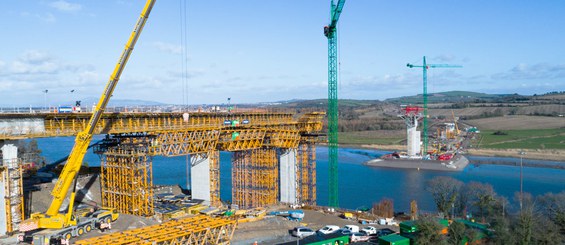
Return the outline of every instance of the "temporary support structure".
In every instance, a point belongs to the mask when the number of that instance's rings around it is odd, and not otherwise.
[[[0,166],[0,203],[3,203],[4,210],[0,215],[0,234],[10,234],[20,229],[19,226],[24,217],[24,203],[23,196],[22,173],[22,168],[20,159],[17,156],[17,147],[10,144],[9,145],[5,145],[1,148],[3,157]]]
[[[208,156],[210,160],[210,205],[213,206],[217,207],[221,205],[220,194],[220,168],[219,170],[220,162],[219,151],[213,151],[208,153]]]
[[[316,147],[314,142],[301,142],[298,148],[298,153],[296,157],[297,161],[297,193],[297,197],[300,203],[308,205],[315,205],[316,203]]]
[[[160,224],[109,234],[78,241],[74,244],[81,245],[93,244],[100,245],[142,244],[160,245],[177,244],[185,244],[189,245],[204,244],[229,244],[234,232],[236,225],[235,220],[231,220],[219,218],[214,218],[202,215],[177,220],[173,220]]]
[[[242,208],[248,208],[261,207],[278,203],[279,197],[279,178],[278,161],[276,149],[272,148],[261,148],[251,150],[234,152],[232,160],[232,202]]]
[[[103,164],[101,170],[101,178],[102,202],[103,206],[115,208],[121,213],[143,216],[148,216],[153,215],[154,209],[154,201],[152,176],[152,160],[147,154],[142,147],[137,148],[126,145],[121,145],[117,147],[109,148],[103,156]]]

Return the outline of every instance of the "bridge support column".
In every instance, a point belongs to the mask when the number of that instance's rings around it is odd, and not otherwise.
[[[297,193],[297,179],[298,175],[297,168],[297,162],[296,149],[282,149],[279,156],[280,190],[280,202],[294,205],[298,204]]]
[[[220,190],[219,167],[219,151],[212,151],[206,154],[196,154],[190,156],[191,168],[191,193],[193,199],[197,199],[204,200],[204,204],[214,206],[220,206]]]
[[[248,208],[261,207],[278,203],[279,197],[279,183],[278,162],[276,149],[270,148],[260,148],[251,150],[234,152],[232,160],[232,202],[242,208]]]

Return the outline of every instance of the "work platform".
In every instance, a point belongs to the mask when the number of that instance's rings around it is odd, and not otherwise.
[[[80,245],[94,244],[99,245],[139,244],[155,245],[160,244],[164,245],[171,244],[229,244],[236,227],[236,221],[220,218],[214,218],[202,215],[169,221],[161,224],[124,231],[82,240],[75,242],[75,244]]]
[[[323,112],[311,112],[298,115],[288,112],[191,112],[189,113],[105,113],[97,125],[94,134],[107,134],[106,138],[94,147],[94,151],[102,156],[101,167],[102,205],[116,208],[123,213],[145,216],[153,215],[154,211],[153,203],[152,156],[178,156],[189,155],[191,159],[192,198],[200,199],[213,206],[220,205],[219,158],[219,151],[227,151],[234,152],[232,172],[232,203],[242,208],[258,207],[282,202],[293,204],[316,204],[315,144],[322,129]],[[10,140],[27,138],[73,136],[85,128],[90,118],[91,113],[42,113],[38,114],[0,114],[0,140]]]

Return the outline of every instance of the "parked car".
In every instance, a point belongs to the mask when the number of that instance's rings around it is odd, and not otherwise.
[[[368,241],[370,238],[370,236],[363,232],[355,232],[351,234],[350,238],[350,242],[355,242]]]
[[[351,230],[343,228],[337,230],[333,233],[343,234],[341,235],[346,235],[350,236],[353,232],[351,232]]]
[[[325,234],[328,234],[333,233],[340,229],[339,226],[333,225],[326,225],[326,226],[318,230],[318,232]]]
[[[292,231],[292,235],[300,238],[308,236],[315,234],[315,231],[307,227],[295,227]]]
[[[368,226],[364,228],[360,231],[363,232],[368,235],[375,234],[377,233],[377,229],[375,227],[371,226]]]
[[[389,234],[393,234],[397,233],[395,231],[388,228],[382,228],[384,229],[379,229],[376,234],[378,234],[379,238],[381,236],[391,235]]]
[[[352,233],[357,232],[359,232],[359,226],[355,225],[346,225],[342,228],[345,229],[347,229],[351,231]]]

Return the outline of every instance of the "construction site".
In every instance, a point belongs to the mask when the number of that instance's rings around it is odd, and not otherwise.
[[[316,205],[316,144],[319,140],[325,112],[310,112],[297,115],[286,112],[258,111],[230,111],[198,112],[188,111],[165,113],[105,113],[106,107],[152,9],[156,1],[148,0],[97,104],[90,113],[82,112],[79,101],[74,108],[59,108],[53,112],[8,113],[0,115],[0,139],[3,143],[1,171],[2,175],[1,199],[6,212],[1,212],[1,234],[17,235],[17,241],[38,244],[121,244],[137,243],[158,244],[229,244],[239,217],[252,215],[251,209],[281,204],[297,205]],[[9,142],[24,139],[60,136],[76,136],[75,144],[58,175],[52,181],[54,185],[37,183],[40,175],[35,172],[25,174],[33,181],[23,181],[24,166],[34,165],[17,154],[18,148]],[[152,156],[190,156],[191,192],[172,196],[170,192],[160,193],[153,184]],[[95,229],[108,230],[120,216],[153,217],[162,223],[81,241],[75,241]],[[232,166],[232,202],[226,207],[220,200],[219,151],[233,152]],[[85,154],[91,148],[101,158],[100,169],[95,178],[87,178],[87,184],[83,183],[84,176],[80,174]],[[93,182],[99,182],[99,202],[83,197],[90,192]],[[92,135],[107,135],[101,142],[91,145]],[[233,215],[216,217],[220,208]],[[37,198],[47,191],[51,191],[51,198]],[[254,216],[261,216],[265,211],[255,210]],[[51,205],[44,204],[45,199],[51,199]],[[40,205],[36,199],[43,199]]]
[[[0,113],[1,176],[0,185],[0,203],[6,210],[0,213],[0,233],[5,239],[0,242],[12,243],[19,242],[39,245],[56,244],[230,244],[236,235],[239,244],[257,244],[257,238],[262,237],[265,244],[280,242],[301,242],[287,239],[289,230],[297,224],[290,221],[309,221],[312,228],[322,228],[324,224],[333,223],[341,225],[370,224],[380,228],[394,228],[392,201],[379,204],[381,213],[369,214],[359,211],[338,211],[338,86],[339,70],[337,25],[345,0],[330,1],[330,23],[322,29],[328,41],[328,110],[293,111],[258,109],[232,109],[229,105],[225,108],[215,107],[211,111],[180,109],[168,112],[136,111],[122,111],[108,112],[108,103],[156,1],[147,0],[121,55],[102,93],[92,111],[82,110],[78,100],[75,107],[61,107],[46,110],[15,113]],[[456,152],[459,146],[456,142],[460,137],[456,121],[439,129],[437,136],[431,144],[438,152],[428,152],[426,84],[426,70],[431,67],[456,67],[426,64],[425,56],[423,66],[407,65],[411,68],[420,66],[424,71],[424,107],[405,107],[402,116],[407,126],[407,158],[426,160],[440,152]],[[75,137],[74,145],[65,159],[39,167],[39,163],[18,154],[17,141],[51,137]],[[156,186],[153,180],[153,161],[156,156],[173,157],[185,156],[189,164],[190,191],[174,186]],[[329,155],[328,207],[317,207],[316,145],[320,143],[327,144]],[[231,152],[231,201],[227,202],[220,197],[220,152]],[[86,151],[92,151],[100,157],[99,167],[84,166]],[[325,242],[348,245],[350,236],[337,236]],[[411,217],[416,218],[417,206],[415,200],[411,205]],[[417,132],[418,121],[423,118],[423,133]],[[93,135],[105,137],[98,142],[93,143]],[[265,240],[270,236],[284,237],[278,240]],[[279,216],[285,217],[284,221],[276,220]],[[421,134],[424,138],[422,147],[420,141]],[[263,220],[268,215],[271,219]]]

